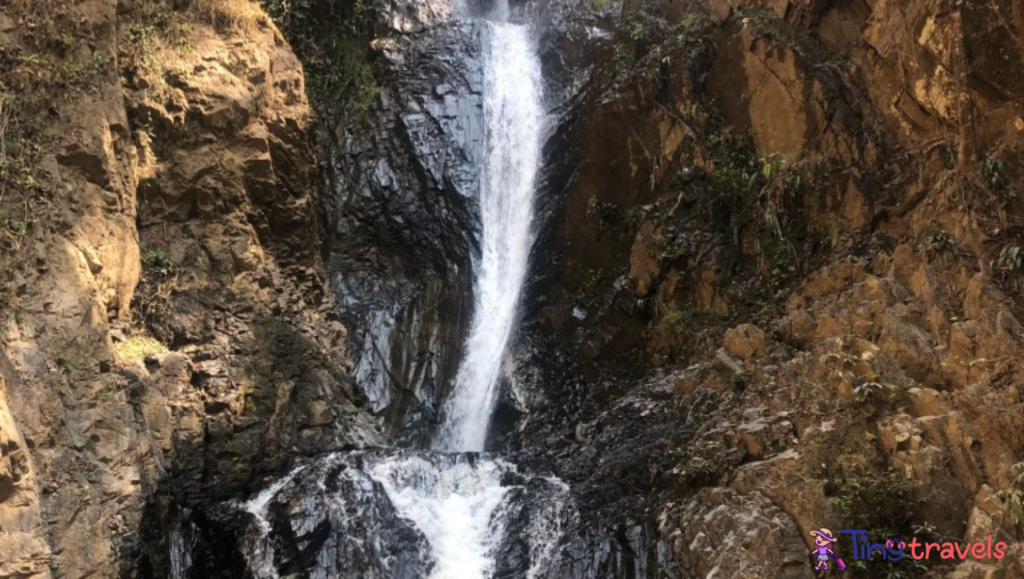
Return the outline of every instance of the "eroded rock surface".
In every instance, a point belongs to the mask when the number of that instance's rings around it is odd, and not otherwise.
[[[427,0],[410,3],[377,2],[374,9],[379,30],[371,45],[380,88],[364,117],[354,120],[342,116],[330,130],[329,158],[330,192],[326,205],[330,236],[332,282],[347,325],[356,329],[352,339],[357,379],[389,434],[406,444],[423,441],[437,418],[438,406],[454,377],[472,307],[472,257],[477,250],[479,226],[477,203],[483,148],[481,35],[487,33],[486,25],[470,19],[450,2]]]
[[[46,131],[21,137],[46,139],[32,180],[7,189],[2,198],[3,214],[27,222],[23,236],[6,237],[1,258],[5,288],[0,339],[0,575],[15,577],[72,577],[167,576],[175,513],[207,501],[239,494],[263,472],[284,467],[295,454],[380,443],[375,422],[355,404],[351,377],[346,371],[346,333],[326,284],[315,215],[314,153],[302,68],[279,33],[257,7],[244,1],[192,13],[167,4],[100,0],[55,13],[47,2],[3,10],[24,25],[4,28],[4,54],[36,54],[31,60],[4,57],[4,83],[30,78],[42,99],[20,101],[47,124]],[[59,26],[67,42],[48,45]]]
[[[998,501],[1020,490],[1010,473],[1022,457],[1020,371],[1014,360],[1020,349],[1018,286],[997,254],[1019,243],[1020,206],[1004,193],[1019,185],[1021,87],[989,77],[1003,66],[1015,66],[1022,27],[1009,1],[967,6],[924,0],[912,2],[683,2],[593,7],[568,2],[547,4],[554,20],[570,11],[575,27],[548,28],[549,63],[588,72],[557,132],[565,145],[554,157],[545,195],[557,200],[535,269],[538,275],[519,347],[519,385],[527,414],[520,444],[579,490],[589,547],[569,546],[571,553],[625,552],[629,569],[603,567],[581,575],[626,577],[656,560],[643,577],[678,568],[699,576],[808,576],[811,530],[824,526],[909,534],[926,529],[964,542],[989,533],[1012,546],[1005,559],[931,568],[940,576],[1020,575],[1019,530],[1005,526],[1010,511]],[[778,549],[753,555],[745,548],[720,557],[725,541],[746,542],[740,528],[756,530]],[[984,184],[996,165],[1008,181]],[[851,500],[879,505],[872,511],[850,509]],[[977,199],[974,210],[955,199]]]

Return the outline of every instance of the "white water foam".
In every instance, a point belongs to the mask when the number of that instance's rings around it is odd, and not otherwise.
[[[489,424],[497,401],[501,366],[507,344],[517,321],[517,309],[528,266],[528,260],[534,238],[532,223],[536,175],[541,162],[541,139],[544,128],[541,67],[527,26],[500,22],[489,24],[489,43],[485,57],[484,111],[486,131],[486,157],[480,194],[482,229],[482,250],[475,283],[475,311],[465,348],[465,356],[457,374],[454,387],[445,408],[445,421],[435,443],[436,448],[452,451],[483,451]]]
[[[392,460],[376,464],[368,474],[382,484],[391,502],[402,517],[411,521],[425,535],[433,553],[435,564],[429,579],[476,579],[492,576],[494,564],[492,551],[497,541],[504,536],[504,518],[492,516],[505,497],[507,489],[500,484],[501,474],[513,468],[503,461],[481,460],[474,466],[462,460],[444,469],[420,457],[412,456],[401,460]]]
[[[254,516],[256,531],[245,534],[243,547],[246,553],[251,574],[257,579],[277,579],[278,575],[274,566],[274,551],[271,539],[271,526],[267,518],[267,510],[269,504],[285,486],[301,473],[307,467],[303,465],[295,469],[263,490],[254,498],[245,503],[244,508]]]

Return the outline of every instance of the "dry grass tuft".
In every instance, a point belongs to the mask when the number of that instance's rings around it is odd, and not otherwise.
[[[209,23],[220,29],[225,29],[248,33],[260,28],[266,27],[270,21],[268,15],[258,3],[252,0],[188,0],[188,9],[191,17],[199,21]]]
[[[144,361],[146,357],[156,354],[169,351],[168,347],[160,341],[148,336],[133,336],[122,342],[114,342],[114,348],[118,358],[123,365],[127,366]]]

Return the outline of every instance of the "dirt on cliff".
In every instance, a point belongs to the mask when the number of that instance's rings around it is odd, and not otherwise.
[[[242,493],[265,472],[281,468],[292,457],[344,446],[360,447],[380,440],[372,420],[355,406],[351,380],[345,370],[346,334],[324,280],[312,171],[316,165],[302,66],[258,4],[244,0],[140,1],[93,0],[78,2],[7,2],[0,9],[0,132],[0,276],[0,577],[107,577],[169,574],[167,541],[175,509]]]

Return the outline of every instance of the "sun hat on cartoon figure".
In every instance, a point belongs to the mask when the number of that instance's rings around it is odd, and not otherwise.
[[[812,552],[815,556],[817,563],[816,570],[829,570],[828,562],[831,555],[835,559],[841,571],[844,567],[831,548],[831,546],[837,541],[831,531],[825,528],[821,528],[810,532],[810,534],[815,537],[815,547]]]

